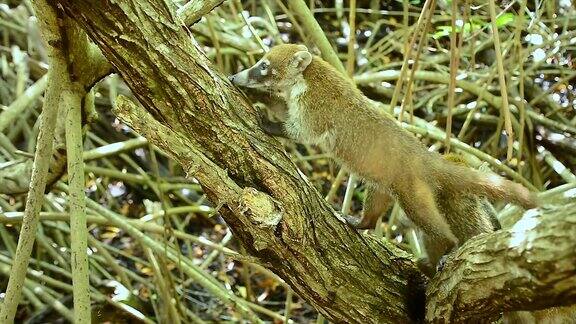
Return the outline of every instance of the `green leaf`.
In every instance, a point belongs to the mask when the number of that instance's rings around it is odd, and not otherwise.
[[[510,13],[506,13],[501,15],[496,19],[496,24],[498,28],[505,26],[513,22],[514,22],[516,16],[514,14]]]
[[[436,32],[431,36],[435,39],[438,39],[447,36],[449,36],[452,30],[451,26],[439,26],[436,28]]]

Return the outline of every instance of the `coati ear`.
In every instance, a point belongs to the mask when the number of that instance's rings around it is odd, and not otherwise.
[[[304,51],[308,51],[308,49],[306,45],[300,44],[296,46],[299,48],[297,49]]]
[[[306,50],[302,50],[295,53],[293,57],[293,66],[300,71],[304,71],[309,64],[310,64],[312,59],[312,55]]]

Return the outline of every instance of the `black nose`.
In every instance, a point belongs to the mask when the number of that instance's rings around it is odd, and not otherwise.
[[[232,76],[228,76],[229,81],[233,82],[235,77],[235,75],[230,75]]]

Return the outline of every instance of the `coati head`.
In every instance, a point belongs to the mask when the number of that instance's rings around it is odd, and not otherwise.
[[[229,77],[229,80],[236,85],[265,91],[282,92],[292,87],[301,77],[302,72],[306,69],[312,60],[312,55],[304,45],[286,44],[282,44],[274,47],[260,60],[252,67]]]

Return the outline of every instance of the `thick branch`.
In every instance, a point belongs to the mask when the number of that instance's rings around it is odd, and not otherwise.
[[[146,111],[131,105],[119,103],[119,114],[125,121],[183,165],[191,176],[198,178],[212,201],[222,207],[220,212],[248,252],[255,256],[290,284],[300,296],[308,300],[333,322],[407,322],[421,313],[422,278],[408,255],[388,244],[378,242],[360,235],[341,221],[289,159],[278,142],[267,136],[259,129],[254,110],[225,78],[212,70],[210,62],[195,47],[175,16],[172,1],[119,1],[59,0],[66,11],[79,22],[123,77]]]
[[[553,306],[576,304],[576,242],[573,237],[576,232],[576,201],[553,210],[545,210],[540,213],[534,210],[527,211],[521,220],[511,228],[486,235],[479,236],[467,242],[447,264],[443,271],[432,280],[427,290],[428,301],[426,319],[433,322],[461,322],[473,317],[495,319],[502,311],[521,310],[535,310]]]

